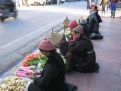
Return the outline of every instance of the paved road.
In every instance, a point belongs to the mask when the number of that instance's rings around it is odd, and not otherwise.
[[[78,7],[76,7],[78,9],[74,9],[75,8],[73,7],[71,7],[72,6],[71,4],[70,7],[68,5],[67,7],[53,6],[48,6],[36,7],[24,8],[19,9],[19,14],[18,19],[14,21],[15,20],[10,19],[5,21],[5,23],[1,23],[0,26],[0,39],[3,41],[0,41],[0,47],[2,47],[11,42],[17,39],[22,37],[23,36],[27,35],[27,34],[35,31],[42,27],[47,25],[57,20],[66,16],[68,16],[75,13],[73,10],[73,9],[76,11],[80,8]],[[81,3],[80,1],[79,3]],[[72,4],[74,5],[74,6],[76,5]]]

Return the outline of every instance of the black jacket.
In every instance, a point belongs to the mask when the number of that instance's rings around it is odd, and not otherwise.
[[[89,32],[92,33],[99,33],[99,25],[98,21],[94,18],[93,17],[89,17]]]
[[[59,54],[55,52],[53,52],[52,55],[49,56],[46,64],[45,65],[45,66],[42,72],[41,76],[34,79],[34,87],[38,88],[38,90],[35,91],[63,91],[64,91],[64,87],[65,73],[65,69],[63,60]],[[34,91],[36,90],[27,90],[30,91]],[[32,87],[31,89],[33,89]]]
[[[91,41],[84,36],[81,36],[83,37],[79,37],[81,38],[77,40],[78,41],[73,42],[69,45],[69,49],[71,54],[71,63],[73,64],[73,68],[75,66],[77,66],[80,71],[82,71],[82,70],[86,72],[90,72],[93,68],[94,69],[96,61],[95,51],[93,49],[93,45]]]

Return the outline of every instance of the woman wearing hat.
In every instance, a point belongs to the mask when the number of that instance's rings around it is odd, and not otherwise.
[[[75,20],[71,22],[70,22],[67,29],[65,31],[63,37],[60,42],[59,45],[60,51],[63,56],[65,56],[66,52],[67,54],[68,48],[68,41],[70,40],[72,33],[73,29],[78,26],[77,22]]]
[[[74,28],[72,35],[72,40],[70,40],[69,46],[69,50],[67,54],[66,55],[66,59],[67,59],[69,63],[69,67],[68,71],[75,70],[81,72],[88,73],[96,71],[99,69],[99,66],[96,62],[95,51],[94,51],[92,42],[84,36],[83,28],[82,26],[78,26]]]
[[[37,77],[34,78],[33,76],[32,79],[33,77],[33,82],[29,85],[28,90],[29,91],[64,91],[64,85],[65,73],[65,69],[63,60],[59,54],[55,51],[55,47],[52,42],[48,39],[46,39],[42,41],[39,45],[39,49],[48,59],[46,63],[42,72],[41,71],[41,76]]]

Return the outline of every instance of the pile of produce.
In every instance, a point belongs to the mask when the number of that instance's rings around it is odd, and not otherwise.
[[[40,52],[34,52],[34,53],[27,55],[23,61],[22,60],[22,64],[16,72],[16,76],[22,77],[29,78],[29,76],[36,72],[38,72],[42,71],[47,60],[47,57]]]
[[[72,34],[69,28],[68,27],[64,33],[66,41],[68,41],[71,37]]]
[[[22,66],[25,67],[36,65],[38,64],[41,57],[41,53],[37,52],[35,53],[33,53],[26,56],[22,63]]]
[[[6,78],[2,83],[1,81],[0,87],[0,91],[25,91],[29,83],[30,82],[22,78],[14,76],[13,76]]]

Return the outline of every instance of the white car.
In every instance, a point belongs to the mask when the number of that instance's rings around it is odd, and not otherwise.
[[[28,4],[31,5],[32,4],[36,4],[45,5],[46,4],[46,0],[28,0]]]

